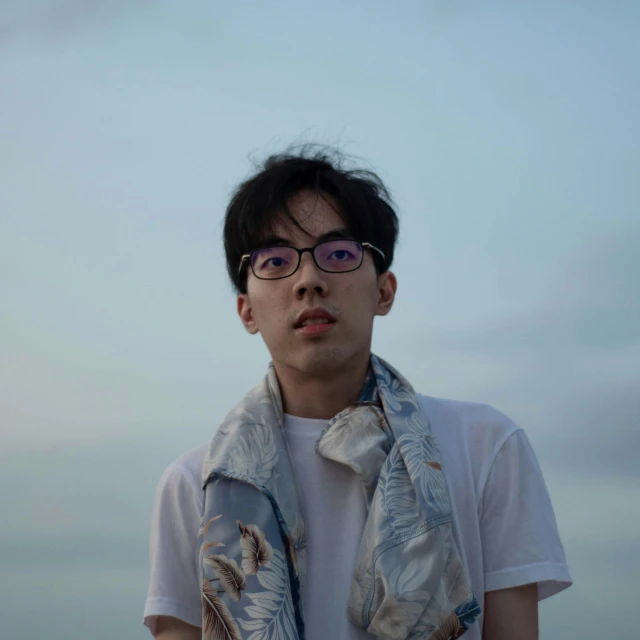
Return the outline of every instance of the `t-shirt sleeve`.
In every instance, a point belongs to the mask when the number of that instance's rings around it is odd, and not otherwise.
[[[174,463],[167,468],[159,482],[154,503],[150,539],[150,581],[144,612],[144,623],[155,637],[157,616],[172,616],[195,626],[201,626],[201,599],[197,558],[198,532],[201,520],[202,490],[184,467]]]
[[[524,431],[520,428],[507,438],[494,458],[482,495],[480,522],[484,569],[485,591],[499,590],[534,583],[538,583],[538,599],[542,600],[567,588],[572,584],[550,497],[534,451]]]

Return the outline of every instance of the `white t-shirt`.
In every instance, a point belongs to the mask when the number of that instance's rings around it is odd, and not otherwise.
[[[539,600],[548,598],[572,584],[549,495],[536,456],[524,431],[503,414],[488,405],[420,396],[438,445],[453,510],[453,533],[470,575],[472,589],[482,609],[485,592],[537,582]],[[367,513],[360,477],[346,467],[315,454],[315,443],[328,421],[285,416],[285,429],[290,443],[295,471],[305,500],[307,519],[307,583],[305,620],[308,640],[360,640],[374,637],[349,622],[346,611],[353,569]],[[159,483],[153,514],[150,544],[151,575],[143,622],[154,632],[157,615],[174,616],[194,626],[201,626],[198,532],[200,526],[204,493],[201,484],[201,469],[208,447],[208,443],[183,455],[166,469]],[[482,615],[464,636],[466,640],[482,640]]]

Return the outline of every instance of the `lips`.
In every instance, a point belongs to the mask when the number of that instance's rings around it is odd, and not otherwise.
[[[332,330],[336,323],[336,318],[323,308],[317,307],[308,309],[301,313],[294,324],[294,329],[297,334],[304,336],[314,336],[327,333]]]
[[[300,329],[314,326],[326,326],[335,324],[336,320],[329,312],[324,309],[316,306],[315,308],[307,309],[299,315],[294,324],[294,329]]]

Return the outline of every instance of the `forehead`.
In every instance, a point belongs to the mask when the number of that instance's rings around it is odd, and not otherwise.
[[[288,203],[288,212],[297,224],[296,224],[283,213],[275,218],[267,235],[271,235],[297,243],[306,243],[310,240],[314,240],[332,231],[340,229],[347,229],[347,225],[339,213],[338,207],[329,195],[308,191],[302,191],[291,198]]]

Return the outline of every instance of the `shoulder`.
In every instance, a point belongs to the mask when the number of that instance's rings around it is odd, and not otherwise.
[[[476,441],[488,441],[502,445],[512,434],[521,429],[510,417],[488,404],[477,402],[441,398],[418,394],[419,399],[434,429],[441,435],[455,436]]]
[[[467,493],[471,490],[478,500],[497,455],[507,441],[516,433],[523,432],[521,428],[508,416],[492,406],[484,403],[441,398],[418,394],[419,399],[428,419],[443,460],[444,467],[454,490]]]
[[[209,443],[202,443],[196,447],[187,451],[176,459],[170,466],[180,469],[184,473],[191,478],[192,477],[196,479],[199,486],[200,484],[202,466],[208,450]]]
[[[201,482],[201,473],[202,467],[208,448],[208,444],[204,443],[186,452],[169,464],[164,471],[158,485],[158,493],[190,493],[201,500],[202,487]]]

